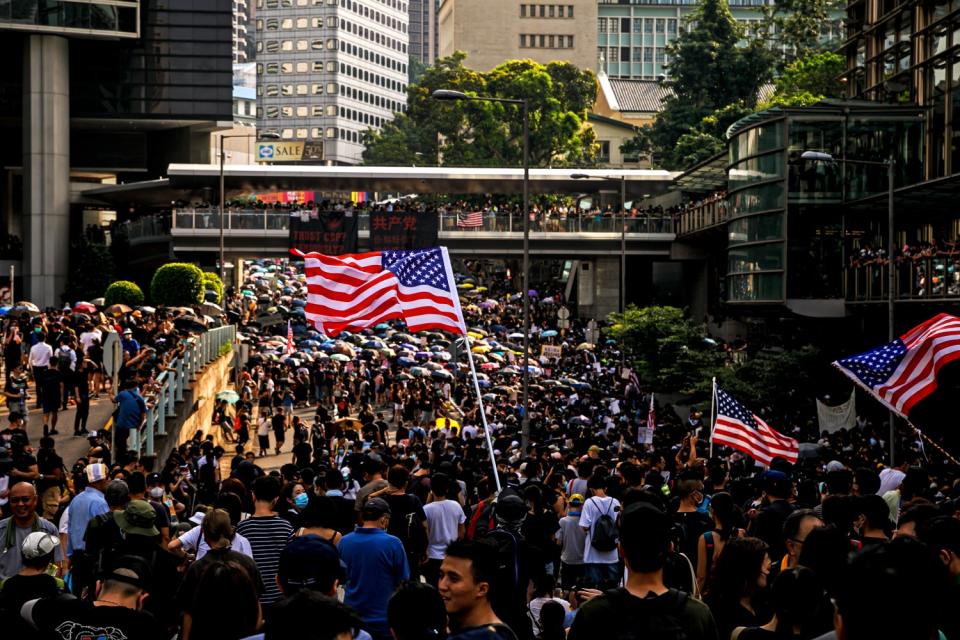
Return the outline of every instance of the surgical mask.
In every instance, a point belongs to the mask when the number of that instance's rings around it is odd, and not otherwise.
[[[309,499],[309,495],[306,493],[301,493],[294,498],[294,504],[299,508],[304,508],[308,505]]]
[[[162,498],[164,491],[162,487],[155,487],[151,488],[149,492],[151,497],[156,498]]]

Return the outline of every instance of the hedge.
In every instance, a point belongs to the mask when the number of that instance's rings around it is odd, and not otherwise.
[[[115,304],[123,304],[132,307],[142,306],[144,302],[144,295],[141,289],[136,283],[124,280],[120,280],[112,283],[108,286],[104,294],[105,302],[106,307]]]
[[[155,272],[151,282],[150,292],[152,302],[157,305],[174,306],[192,306],[203,302],[204,284],[203,273],[199,267],[190,263],[170,263],[162,266]]]
[[[205,290],[211,290],[217,292],[217,298],[214,302],[218,304],[222,303],[224,290],[223,284],[220,278],[217,274],[210,272],[203,272],[203,282]]]

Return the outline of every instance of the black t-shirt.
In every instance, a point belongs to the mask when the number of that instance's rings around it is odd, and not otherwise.
[[[54,451],[50,451],[42,454],[38,452],[37,462],[39,473],[45,476],[52,476],[58,470],[62,469],[63,465],[63,459]],[[49,488],[61,485],[61,480],[49,480],[43,479],[37,481],[37,491],[41,494]]]
[[[64,598],[36,600],[29,610],[29,618],[44,635],[40,637],[61,640],[124,640],[128,639],[147,640],[163,640],[163,634],[161,628],[151,614],[118,606],[97,606],[88,601]]]
[[[384,495],[380,496],[387,502],[391,510],[391,515],[388,526],[387,532],[400,539],[408,553],[423,553],[425,548],[416,548],[422,546],[425,541],[425,531],[422,537],[413,532],[415,527],[419,527],[419,531],[423,531],[422,523],[427,520],[421,502],[416,496],[408,494],[400,495]]]
[[[673,519],[679,530],[679,551],[689,558],[694,567],[698,565],[698,545],[700,537],[707,531],[712,530],[714,525],[712,518],[706,514],[696,511],[694,512],[678,512],[673,514]]]
[[[639,634],[633,635],[639,623],[664,630],[677,626],[681,627],[685,640],[719,640],[717,626],[708,607],[700,601],[681,595],[675,589],[658,596],[639,598],[622,589],[607,591],[603,596],[592,599],[578,610],[568,636],[568,640],[579,640],[599,638],[641,638]],[[723,638],[729,638],[729,633]]]
[[[3,582],[3,587],[0,591],[0,628],[4,629],[4,636],[11,638],[29,638],[33,630],[20,615],[20,609],[25,602],[40,598],[54,598],[62,592],[60,583],[54,578],[46,573],[32,576],[14,575]]]
[[[304,441],[299,442],[293,447],[294,463],[298,468],[304,468],[309,466],[310,464],[312,449],[311,445]]]
[[[285,426],[286,418],[281,414],[274,414],[271,419],[271,424],[276,436],[283,433]]]

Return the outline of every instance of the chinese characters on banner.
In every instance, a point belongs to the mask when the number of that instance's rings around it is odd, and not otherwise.
[[[295,215],[290,218],[290,248],[299,250],[305,253],[316,252],[328,255],[338,255],[357,252],[357,216],[352,212],[333,211],[329,212],[313,212]]]
[[[437,243],[439,224],[439,218],[435,213],[399,212],[370,212],[370,251],[399,250],[408,250],[435,247]]]

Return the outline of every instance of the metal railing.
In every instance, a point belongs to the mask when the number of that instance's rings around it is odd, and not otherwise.
[[[945,256],[901,260],[894,263],[894,298],[900,300],[912,300],[960,298],[960,256]],[[888,281],[887,270],[890,264],[882,263],[873,263],[848,268],[846,276],[846,300],[857,302],[881,302],[888,300]]]
[[[676,215],[677,223],[677,235],[680,236],[716,226],[727,221],[727,203],[725,199],[718,199],[695,206],[688,207]]]
[[[596,214],[585,212],[576,212],[568,215],[554,214],[536,214],[531,220],[531,230],[537,232],[600,233],[620,233],[620,216]],[[228,210],[225,229],[236,230],[248,230],[281,231],[289,229],[289,220],[292,212],[284,210]],[[451,231],[521,232],[524,228],[522,215],[484,212],[480,226],[459,226],[457,214],[440,212],[440,231]],[[183,230],[218,230],[220,223],[219,212],[215,209],[177,209],[172,214],[172,228]],[[625,221],[627,233],[673,233],[673,218],[668,215],[649,215],[641,213],[634,217],[628,216]],[[360,212],[358,216],[358,230],[367,232],[370,228],[369,214]]]
[[[171,225],[170,217],[161,215],[152,215],[139,218],[123,223],[125,229],[129,238],[139,238],[160,237],[169,236]]]
[[[155,391],[145,396],[147,407],[147,415],[146,420],[139,430],[133,428],[130,433],[129,448],[145,455],[154,455],[155,437],[167,435],[166,420],[176,416],[175,404],[184,400],[184,392],[207,365],[218,358],[223,344],[233,344],[236,339],[236,325],[228,325],[211,329],[198,335],[188,344],[182,357],[172,360],[164,371],[159,374]]]

